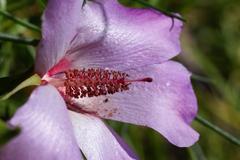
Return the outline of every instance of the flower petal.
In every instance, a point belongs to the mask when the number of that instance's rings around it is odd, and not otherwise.
[[[117,136],[115,132],[111,132],[107,127],[100,119],[90,115],[85,114],[81,114],[73,112],[70,111],[70,115],[75,133],[79,146],[84,154],[88,160],[116,160],[114,159],[123,160],[129,160],[138,159],[122,140]]]
[[[63,59],[63,58],[70,48],[70,47],[75,45],[75,41],[77,41],[79,45],[85,45],[95,41],[95,40],[100,38],[104,29],[104,25],[100,8],[95,6],[94,8],[87,6],[83,8],[83,0],[49,0],[43,17],[42,32],[42,39],[38,47],[38,52],[36,60],[36,66],[35,66],[37,73],[42,75],[46,73],[51,67],[61,62],[62,66],[58,65],[58,67],[68,67],[68,61]]]
[[[36,70],[39,74],[43,75],[51,68],[52,75],[69,68],[98,67],[102,67],[127,69],[154,63],[159,63],[167,60],[177,55],[180,51],[180,45],[179,38],[182,26],[182,22],[176,19],[173,19],[151,9],[140,9],[128,8],[121,5],[115,0],[102,0],[86,1],[87,4],[81,7],[82,0],[63,0],[59,1],[55,0],[50,0],[47,7],[43,21],[43,38],[39,46],[37,57]]]
[[[98,116],[105,118],[151,127],[160,133],[172,143],[180,147],[188,147],[197,141],[199,136],[189,125],[197,113],[197,101],[190,82],[190,73],[181,65],[172,61],[150,66],[147,66],[133,70],[129,70],[127,73],[134,79],[150,77],[154,80],[150,83],[146,82],[137,82],[130,85],[130,90],[110,95],[88,98],[84,98],[76,99],[75,102],[84,110],[90,113],[94,113]]]
[[[7,144],[7,145],[0,149],[0,159],[9,160],[64,160],[68,159],[75,160],[81,160],[81,154],[73,134],[72,126],[69,117],[68,112],[66,108],[65,103],[59,94],[56,89],[51,86],[41,86],[34,90],[28,101],[18,110],[14,116],[10,121],[10,125],[18,126],[19,125],[22,129],[21,133],[14,139]]]
[[[73,68],[91,67],[97,67],[117,69],[124,69],[133,68],[149,64],[160,63],[172,58],[180,52],[180,45],[179,38],[182,26],[182,22],[176,19],[173,19],[164,15],[163,14],[151,9],[144,9],[128,8],[121,5],[115,0],[94,0],[86,5],[95,7],[100,6],[103,10],[105,18],[106,16],[105,22],[106,26],[105,31],[105,36],[99,41],[71,51],[67,56],[69,60],[73,63]],[[81,47],[83,45],[78,43]]]

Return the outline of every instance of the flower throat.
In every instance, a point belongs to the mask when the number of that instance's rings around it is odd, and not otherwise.
[[[95,69],[91,68],[89,69],[85,69],[79,70],[75,69],[71,70],[68,70],[64,72],[66,78],[64,82],[65,89],[65,94],[71,97],[76,98],[91,97],[117,93],[118,92],[129,90],[129,85],[134,82],[153,82],[152,78],[148,77],[146,78],[133,80],[129,79],[129,75],[123,72],[115,71],[111,70]]]

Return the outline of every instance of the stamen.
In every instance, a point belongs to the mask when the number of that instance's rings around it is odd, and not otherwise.
[[[111,94],[115,94],[113,93],[129,90],[129,85],[133,82],[152,82],[152,78],[147,77],[142,79],[132,80],[126,78],[130,76],[129,75],[123,72],[115,71],[111,70],[95,69],[91,68],[86,70],[87,69],[77,70],[77,69],[65,71],[66,81],[65,79],[64,85],[66,89],[66,94],[70,96],[71,97],[77,98],[90,97],[104,95]]]

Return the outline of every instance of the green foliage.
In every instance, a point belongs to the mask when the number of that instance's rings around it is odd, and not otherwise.
[[[0,147],[5,144],[12,138],[16,136],[20,133],[20,128],[11,128],[11,129],[8,127],[7,126],[4,122],[0,121]]]

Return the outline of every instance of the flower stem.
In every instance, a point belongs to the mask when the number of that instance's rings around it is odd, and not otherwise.
[[[150,8],[151,8],[160,12],[172,18],[175,18],[184,22],[185,22],[187,21],[183,18],[177,15],[167,11],[157,8],[147,2],[143,0],[133,0],[137,2],[138,2],[138,3]]]
[[[206,160],[206,156],[205,156],[201,147],[198,143],[195,143],[194,145],[188,148],[189,153],[192,160]]]
[[[7,18],[21,25],[30,29],[38,32],[41,33],[41,29],[39,27],[32,24],[28,22],[22,20],[16,17],[15,17],[9,13],[0,9],[0,15],[2,15]]]
[[[0,33],[0,41],[11,41],[11,42],[23,44],[35,46],[38,44],[39,40],[33,39],[26,39],[15,36],[10,35],[2,33]]]
[[[191,78],[195,80],[200,81],[206,83],[213,83],[213,82],[210,78],[199,75],[195,74],[192,74]]]
[[[212,130],[229,141],[239,146],[240,146],[240,139],[235,137],[229,133],[225,131],[217,126],[213,124],[204,118],[198,115],[195,119],[201,124],[208,128]]]

